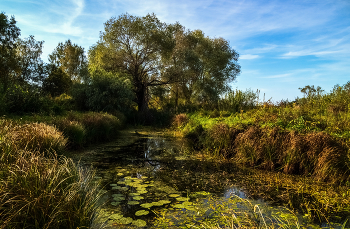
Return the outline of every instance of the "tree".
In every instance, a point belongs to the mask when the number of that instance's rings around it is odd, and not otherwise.
[[[0,83],[2,87],[2,91],[5,92],[8,88],[9,85],[15,76],[15,73],[20,71],[20,67],[18,63],[16,52],[16,48],[17,46],[16,41],[20,34],[20,29],[16,26],[16,22],[13,16],[9,19],[3,12],[0,15]]]
[[[304,98],[306,95],[308,99],[309,98],[315,96],[320,96],[324,90],[322,90],[320,86],[317,86],[316,90],[314,86],[315,85],[308,85],[303,88],[298,88],[303,94],[304,92]]]
[[[36,41],[32,35],[27,38],[23,40],[19,38],[16,43],[17,47],[16,51],[19,67],[20,65],[20,70],[19,74],[17,78],[22,82],[38,83],[40,84],[44,78],[45,72],[44,64],[41,58],[42,50],[43,45],[44,41]]]
[[[162,70],[164,66],[161,58],[166,58],[171,51],[175,43],[172,36],[172,26],[160,22],[157,17],[153,14],[142,17],[137,17],[126,14],[124,14],[116,18],[112,18],[105,23],[105,28],[103,33],[101,33],[100,40],[97,44],[90,49],[89,54],[90,68],[94,69],[101,68],[107,71],[117,72],[119,71],[124,72],[130,75],[133,85],[133,89],[136,96],[136,101],[139,113],[147,113],[148,109],[149,88],[152,87],[172,83],[172,78],[163,78]]]
[[[48,72],[50,72],[49,76],[45,79],[44,79],[42,87],[44,92],[51,95],[53,97],[55,97],[67,92],[71,89],[72,82],[71,78],[60,68],[58,68],[54,65],[49,65],[47,67],[52,69],[48,70]]]
[[[60,42],[53,52],[49,55],[49,59],[50,63],[61,69],[64,72],[70,77],[72,81],[79,82],[86,79],[87,71],[87,59],[85,55],[84,49],[76,44],[72,44],[72,43],[69,39],[64,43]]]
[[[240,67],[237,61],[239,56],[237,52],[229,46],[229,42],[221,38],[214,38],[205,37],[201,30],[187,31],[183,28],[179,27],[175,34],[176,44],[171,56],[169,65],[172,66],[167,68],[168,74],[176,74],[179,80],[172,85],[172,93],[175,98],[175,106],[177,107],[179,97],[183,97],[187,104],[193,102],[197,102],[201,104],[209,102],[217,102],[220,95],[226,92],[230,89],[228,83],[233,81],[240,72]]]

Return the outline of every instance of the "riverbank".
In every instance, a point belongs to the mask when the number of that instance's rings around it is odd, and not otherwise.
[[[259,107],[249,111],[233,114],[228,114],[224,112],[198,112],[190,114],[181,114],[175,117],[173,124],[175,135],[188,138],[196,149],[201,151],[204,157],[219,161],[228,161],[236,166],[258,169],[262,172],[247,176],[243,185],[252,196],[258,197],[282,204],[290,209],[294,209],[317,221],[320,220],[345,219],[350,212],[350,198],[349,194],[350,176],[349,140],[345,123],[342,127],[342,132],[330,133],[330,128],[336,128],[335,123],[331,122],[322,129],[304,127],[311,124],[302,120],[297,126],[293,119],[287,123],[286,119],[293,115],[291,107]],[[344,112],[337,117],[327,117],[336,120],[344,119],[348,114]],[[296,116],[297,120],[302,118]]]
[[[95,171],[80,166],[70,158],[60,155],[68,149],[80,148],[89,144],[114,139],[118,131],[123,128],[123,121],[114,116],[102,113],[87,113],[69,112],[64,116],[31,116],[9,119],[1,118],[0,123],[0,223],[0,228],[79,228],[85,227],[89,228],[94,217],[98,201],[102,194],[98,182],[94,181]]]

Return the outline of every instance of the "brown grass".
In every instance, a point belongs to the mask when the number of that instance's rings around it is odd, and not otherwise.
[[[216,155],[218,154],[227,158],[231,158],[240,163],[250,166],[268,170],[280,170],[288,174],[296,174],[312,176],[319,180],[336,181],[340,181],[344,182],[349,180],[350,170],[350,162],[347,147],[325,132],[312,132],[303,134],[293,131],[284,130],[278,127],[270,128],[262,128],[258,126],[251,126],[244,129],[237,129],[224,124],[218,124],[205,131],[205,136],[203,144],[208,150]]]
[[[189,117],[188,119],[187,115],[182,113],[183,114],[179,114],[174,117],[172,123],[173,126],[178,127],[176,128],[182,127],[189,121]]]
[[[12,150],[16,151],[22,149],[30,151],[38,151],[42,152],[47,151],[56,152],[61,150],[66,146],[67,140],[63,137],[62,132],[57,130],[54,126],[52,126],[42,123],[33,123],[20,125],[16,125],[8,121],[6,125],[7,127],[7,134],[8,142],[12,142],[15,144],[11,144]]]

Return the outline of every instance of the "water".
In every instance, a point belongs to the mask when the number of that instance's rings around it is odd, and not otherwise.
[[[159,228],[165,225],[177,228],[185,225],[186,227],[199,226],[204,222],[216,221],[221,226],[227,226],[228,222],[218,219],[216,213],[223,214],[227,209],[231,210],[250,211],[252,218],[256,218],[257,223],[259,216],[254,206],[265,206],[264,215],[272,216],[277,214],[289,220],[297,219],[302,220],[301,216],[291,216],[290,212],[278,207],[272,207],[265,201],[261,199],[249,199],[247,193],[239,184],[238,180],[242,179],[250,172],[234,166],[230,163],[221,162],[210,160],[199,154],[195,154],[184,140],[172,138],[166,138],[160,134],[142,135],[131,132],[124,135],[115,142],[96,147],[75,155],[80,158],[80,163],[88,166],[92,165],[97,171],[96,180],[100,180],[106,193],[101,200],[104,204],[99,212],[99,218],[93,223],[98,226],[104,224],[109,228]]]

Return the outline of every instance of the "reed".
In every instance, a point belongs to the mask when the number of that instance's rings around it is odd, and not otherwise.
[[[83,168],[73,162],[72,160],[62,156],[57,156],[56,151],[61,149],[67,143],[62,133],[52,126],[37,123],[20,125],[8,120],[1,119],[0,125],[0,228],[89,228],[95,213],[98,201],[101,196],[99,189],[99,184],[94,181],[94,173],[92,170]]]

